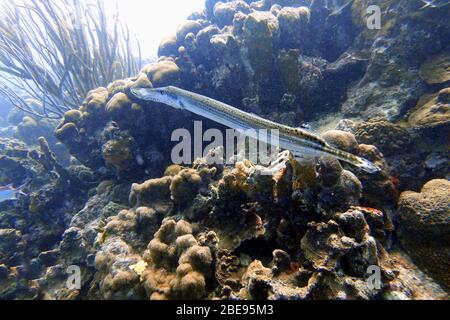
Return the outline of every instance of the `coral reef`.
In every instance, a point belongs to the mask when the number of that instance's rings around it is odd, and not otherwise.
[[[0,93],[18,109],[39,118],[60,119],[66,111],[78,107],[87,92],[95,86],[106,85],[113,80],[135,74],[141,66],[141,55],[134,50],[136,43],[130,37],[128,29],[119,19],[119,12],[108,14],[103,2],[92,3],[83,0],[76,3],[65,2],[59,3],[49,2],[45,3],[35,2],[18,4],[10,2],[1,4],[1,29],[0,65],[3,73],[1,78]],[[28,97],[34,99],[30,104]]]
[[[197,241],[192,234],[192,228],[189,223],[182,220],[177,222],[173,220],[167,220],[162,226],[148,246],[147,258],[156,270],[148,270],[142,275],[147,294],[153,299],[199,299],[203,298],[206,292],[206,282],[205,278],[211,271],[212,256],[209,248],[205,246],[199,246]]]
[[[73,217],[56,251],[41,253],[38,258],[49,266],[34,288],[35,295],[51,299],[79,299],[81,292],[67,289],[61,271],[71,265],[82,267],[84,299],[197,299],[210,298],[233,299],[372,299],[382,296],[405,295],[421,290],[396,277],[390,256],[385,250],[392,227],[388,216],[381,211],[358,206],[363,191],[357,177],[345,170],[333,159],[322,159],[318,176],[307,172],[316,168],[297,162],[285,151],[266,168],[245,160],[219,173],[214,165],[207,165],[206,159],[198,159],[193,169],[169,168],[171,175],[137,184],[120,186],[107,181],[100,184],[84,208]],[[382,270],[382,285],[377,289],[367,288],[367,268],[377,266]],[[4,237],[20,237],[20,233],[6,229]],[[121,196],[127,187],[131,190],[129,200]],[[21,241],[5,242],[17,246]]]
[[[402,193],[399,202],[399,230],[400,240],[403,245],[412,258],[421,266],[431,273],[444,286],[449,287],[450,281],[448,272],[449,264],[450,243],[449,232],[450,182],[447,180],[433,180],[424,185],[420,193],[412,192],[409,191]]]
[[[409,125],[413,128],[419,129],[428,128],[432,128],[444,126],[448,127],[450,116],[450,88],[444,88],[436,94],[422,98],[419,102],[415,109],[412,110],[408,120]]]
[[[0,139],[0,186],[25,186],[17,200],[0,201],[0,299],[227,299],[231,300],[390,299],[449,299],[448,252],[449,131],[448,40],[450,35],[443,10],[422,10],[415,1],[380,1],[384,26],[379,30],[366,29],[367,1],[312,1],[294,0],[228,1],[206,0],[205,11],[194,13],[159,45],[159,59],[142,68],[136,76],[116,81],[99,88],[91,88],[80,107],[67,111],[59,123],[32,117],[14,108],[8,119],[16,136]],[[131,94],[131,89],[173,85],[221,100],[241,109],[293,127],[304,127],[319,132],[328,144],[370,160],[383,170],[371,176],[331,157],[296,159],[289,151],[279,151],[266,166],[235,155],[237,163],[224,165],[222,148],[194,156],[192,164],[172,164],[171,153],[176,142],[170,139],[174,130],[184,128],[194,135],[194,121],[199,117],[156,103],[141,101]],[[68,271],[74,266],[82,273],[79,288],[67,287]],[[203,130],[224,128],[204,119]],[[374,285],[372,271],[380,275]]]
[[[450,52],[444,52],[434,56],[428,58],[420,68],[420,76],[429,84],[435,84],[444,83],[450,81]]]
[[[30,299],[38,297],[37,285],[29,281],[35,279],[49,267],[53,266],[57,261],[58,253],[52,251],[59,246],[62,235],[69,225],[71,217],[80,209],[87,198],[86,187],[90,183],[94,182],[93,173],[84,167],[73,166],[65,168],[57,160],[44,137],[40,137],[39,142],[39,148],[30,149],[22,142],[10,139],[1,140],[0,155],[0,180],[2,185],[10,183],[19,186],[25,183],[24,193],[16,201],[10,200],[0,202],[0,232],[1,236],[0,245],[1,249],[0,260],[5,274],[0,278],[1,288],[1,297],[5,299],[14,299],[19,297]]]

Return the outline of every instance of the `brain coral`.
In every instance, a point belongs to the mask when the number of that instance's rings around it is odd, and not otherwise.
[[[397,153],[403,152],[411,146],[411,137],[408,131],[382,118],[374,118],[360,124],[356,129],[355,136],[358,142],[371,145],[375,145],[385,156],[395,155]]]
[[[169,207],[170,195],[170,186],[172,181],[172,177],[163,177],[163,178],[147,180],[147,181],[141,184],[133,184],[130,195],[130,202],[132,206],[149,206],[159,208],[159,207],[164,208]]]
[[[450,254],[450,182],[447,180],[441,180],[433,180],[424,185],[420,193],[410,191],[402,193],[399,202],[399,229],[401,242],[408,252],[418,264],[424,267],[438,280],[445,286],[449,288],[450,280],[448,271],[450,267],[450,261],[448,258]]]
[[[153,240],[149,243],[148,250],[144,257],[152,267],[143,273],[144,286],[151,299],[200,299],[205,295],[206,278],[211,271],[212,256],[209,248],[204,246],[200,246],[193,234],[192,226],[188,223],[184,221],[167,220],[163,224]]]
[[[200,176],[196,170],[190,169],[183,170],[173,177],[172,182],[170,187],[173,200],[177,203],[183,205],[187,205],[193,200],[197,193],[200,187],[202,180]]]

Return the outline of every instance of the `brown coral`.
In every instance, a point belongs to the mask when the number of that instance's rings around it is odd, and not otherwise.
[[[184,206],[187,206],[194,199],[197,194],[202,182],[202,179],[197,171],[193,169],[185,169],[180,171],[177,175],[173,177],[172,182],[170,187],[172,198],[174,202]]]
[[[437,84],[446,82],[450,80],[450,52],[444,52],[434,56],[430,57],[420,68],[420,75],[427,83],[432,84]]]
[[[164,60],[159,62],[151,64],[143,68],[141,72],[146,74],[151,82],[155,87],[163,87],[169,85],[175,85],[179,82],[181,70],[176,63],[170,60]]]
[[[415,109],[411,113],[408,119],[409,124],[414,128],[434,128],[443,126],[447,126],[450,122],[450,88],[444,88],[439,93],[424,97],[419,102]]]
[[[328,131],[321,136],[326,141],[331,145],[342,150],[355,154],[359,154],[359,146],[357,141],[354,135],[348,132],[335,130]]]
[[[103,157],[106,163],[114,167],[118,171],[126,171],[135,161],[135,157],[133,154],[133,140],[110,140],[103,145],[102,151]]]
[[[356,128],[355,136],[358,142],[363,144],[374,145],[386,156],[394,155],[405,151],[411,144],[411,136],[406,130],[382,118],[374,118],[362,123]]]
[[[172,181],[172,177],[162,177],[164,178],[147,180],[147,181],[141,184],[133,184],[130,195],[130,202],[132,206],[136,206],[141,207],[150,206],[154,208],[162,208],[164,212],[166,209],[170,207],[170,194],[171,196],[170,187]]]
[[[148,294],[151,299],[200,299],[205,295],[206,285],[206,277],[211,271],[212,256],[209,247],[199,246],[197,241],[192,234],[192,228],[190,224],[184,221],[175,222],[174,220],[167,220],[162,226],[148,246],[148,253],[146,256],[147,262],[154,268],[148,269],[143,273],[144,285]]]
[[[448,257],[450,253],[450,228],[449,224],[450,218],[450,182],[446,180],[433,180],[424,185],[420,193],[410,191],[402,193],[399,202],[399,228],[401,242],[408,252],[419,265],[424,267],[439,281],[448,288],[450,283],[448,271],[450,266]]]
[[[93,113],[95,113],[103,110],[105,107],[108,100],[109,94],[108,89],[104,87],[100,87],[96,89],[89,92],[81,109],[82,112]]]
[[[254,12],[248,15],[244,23],[243,32],[244,30],[244,41],[248,48],[248,58],[257,79],[263,79],[268,77],[273,67],[273,57],[274,47],[279,38],[280,31],[278,21],[271,13],[259,12]]]

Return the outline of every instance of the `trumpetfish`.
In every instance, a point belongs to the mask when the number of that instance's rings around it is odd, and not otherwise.
[[[239,131],[248,131],[264,129],[273,131],[277,129],[279,138],[279,146],[283,149],[291,151],[296,158],[302,158],[305,156],[317,157],[318,156],[330,156],[350,164],[368,173],[374,174],[382,170],[368,160],[336,148],[330,145],[323,139],[311,133],[299,128],[294,128],[268,120],[254,114],[248,113],[239,109],[211,98],[172,86],[157,88],[135,88],[131,89],[131,93],[141,100],[165,104],[179,110],[185,110],[226,126]],[[252,137],[258,139],[258,136]]]
[[[26,186],[27,182],[25,184],[17,188],[14,187],[12,183],[6,186],[0,186],[0,203],[5,201],[12,200],[17,200],[19,195],[27,195],[23,192],[23,188]]]

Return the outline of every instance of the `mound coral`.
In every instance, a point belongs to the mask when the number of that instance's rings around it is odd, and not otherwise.
[[[446,82],[450,81],[450,52],[444,52],[434,56],[430,57],[421,67],[420,72],[421,77],[429,84],[437,84]]]
[[[161,207],[163,208],[166,207],[170,199],[171,193],[170,188],[172,181],[172,177],[162,177],[164,178],[149,180],[141,184],[133,184],[132,189],[130,195],[130,203],[134,206],[152,206],[156,208]]]
[[[416,108],[412,110],[411,114],[408,119],[409,124],[414,128],[433,128],[445,126],[448,126],[450,119],[450,88],[445,88],[440,91],[436,94],[428,96],[420,101]]]
[[[180,74],[180,70],[176,63],[170,60],[166,60],[154,64],[150,64],[141,71],[142,73],[146,74],[151,83],[156,87],[163,87],[169,85],[175,85],[179,82]]]
[[[146,256],[147,261],[154,266],[155,271],[148,270],[142,275],[147,293],[151,299],[199,299],[205,296],[205,287],[206,283],[205,278],[211,271],[212,256],[209,248],[205,247],[199,246],[195,238],[192,234],[192,228],[189,223],[182,221],[166,220],[156,234],[154,239],[149,244]]]
[[[411,256],[419,265],[423,266],[440,281],[443,285],[448,287],[450,280],[448,276],[449,261],[448,258],[450,247],[449,231],[450,183],[446,180],[433,180],[424,185],[420,193],[410,191],[402,193],[399,202],[399,221],[400,239],[402,244]]]
[[[238,12],[245,14],[250,14],[250,7],[245,1],[237,0],[239,1],[221,2],[217,2],[214,7],[213,12],[214,17],[218,22],[220,26],[233,25],[233,20],[235,16]]]

